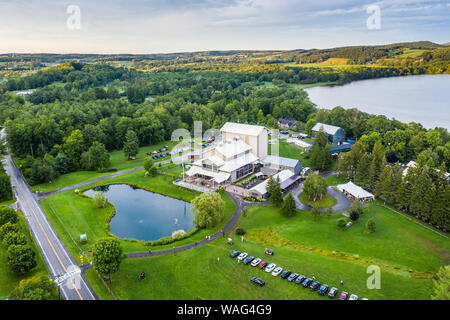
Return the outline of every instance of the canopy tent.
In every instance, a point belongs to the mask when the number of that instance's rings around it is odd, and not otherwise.
[[[354,198],[357,199],[364,201],[368,200],[372,200],[376,197],[373,194],[356,185],[352,182],[351,181],[347,183],[336,186],[338,190],[345,193],[347,195],[349,195]]]

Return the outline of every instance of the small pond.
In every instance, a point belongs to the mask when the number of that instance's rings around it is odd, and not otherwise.
[[[149,241],[156,240],[165,237],[171,236],[173,231],[182,229],[186,231],[194,228],[193,221],[194,216],[191,212],[191,204],[187,202],[162,195],[124,184],[118,184],[93,188],[83,193],[92,198],[97,191],[103,191],[108,201],[114,205],[116,212],[110,223],[110,229],[111,233],[120,238],[127,239],[125,238]]]

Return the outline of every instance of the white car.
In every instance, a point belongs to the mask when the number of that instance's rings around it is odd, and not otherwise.
[[[278,276],[283,270],[281,267],[277,267],[274,271],[273,269],[272,275],[274,276]]]
[[[259,258],[257,258],[255,259],[251,262],[252,267],[253,266],[254,267],[258,266],[261,261],[261,259]]]
[[[272,263],[268,265],[265,269],[266,272],[271,272],[276,268],[276,264]]]
[[[242,252],[238,257],[238,260],[242,260],[246,258],[248,255],[246,252]]]
[[[349,298],[349,300],[358,300],[358,296],[354,294],[351,294]]]

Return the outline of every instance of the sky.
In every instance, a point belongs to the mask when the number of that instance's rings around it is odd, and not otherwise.
[[[71,0],[0,0],[0,53],[133,53],[138,54],[222,50],[279,50],[325,48],[353,45],[367,45],[426,40],[441,43],[450,42],[450,1],[436,0],[421,1],[413,0],[360,1],[350,0],[315,0],[311,1],[295,0],[113,0],[104,1]]]

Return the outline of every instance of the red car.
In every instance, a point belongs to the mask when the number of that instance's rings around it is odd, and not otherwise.
[[[348,293],[344,291],[340,293],[342,294],[340,295],[338,300],[345,300],[347,299]]]
[[[267,262],[263,261],[261,262],[260,262],[258,266],[260,269],[264,269],[268,264]]]

